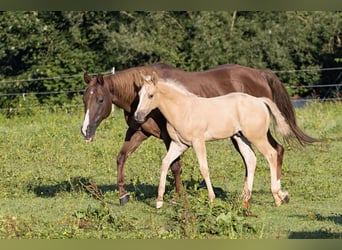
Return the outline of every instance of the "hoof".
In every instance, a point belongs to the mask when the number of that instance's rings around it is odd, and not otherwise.
[[[124,205],[129,202],[130,198],[130,194],[128,193],[125,194],[119,198],[120,204],[120,205]]]
[[[289,199],[289,195],[287,191],[282,192],[281,190],[280,192],[279,192],[274,196],[275,204],[278,208],[281,204],[285,203],[289,203],[290,197]]]
[[[162,207],[163,205],[163,201],[157,201],[156,204],[156,208],[158,209]]]
[[[248,201],[244,201],[243,203],[243,207],[246,209],[249,209],[249,205],[250,206]]]
[[[206,183],[205,180],[202,180],[199,184],[198,182],[198,187],[199,189],[203,188],[207,189]]]
[[[282,201],[284,202],[282,203],[289,203],[290,199],[288,194],[286,194]]]

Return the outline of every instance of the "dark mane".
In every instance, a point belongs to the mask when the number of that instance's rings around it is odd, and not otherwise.
[[[108,79],[109,88],[111,92],[116,94],[120,99],[126,102],[131,102],[136,97],[137,93],[142,85],[140,73],[147,74],[152,74],[154,68],[150,66],[143,66],[141,67],[131,68],[126,70],[120,71],[114,74],[115,75],[110,75],[105,77],[106,81]]]

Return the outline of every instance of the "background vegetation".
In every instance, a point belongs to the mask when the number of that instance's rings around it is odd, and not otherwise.
[[[244,171],[242,161],[229,141],[208,142],[208,157],[217,199],[211,206],[207,203],[207,190],[198,188],[200,177],[196,158],[190,149],[182,158],[184,195],[176,204],[166,203],[160,211],[154,208],[159,176],[159,164],[165,153],[164,146],[155,138],[148,139],[127,161],[125,174],[127,187],[131,194],[131,201],[124,208],[118,205],[115,158],[121,146],[127,126],[119,110],[99,126],[94,143],[85,145],[79,132],[83,117],[81,94],[85,87],[82,77],[84,70],[94,73],[110,71],[113,66],[118,70],[151,63],[164,62],[188,70],[201,70],[227,63],[235,63],[258,68],[268,68],[276,72],[291,94],[339,97],[341,89],[320,90],[298,86],[324,85],[338,82],[341,70],[318,70],[342,66],[342,12],[242,12],[226,11],[174,12],[168,11],[146,12],[66,12],[18,12],[0,12],[0,223],[0,238],[119,238],[123,239],[190,238],[259,238],[263,239],[286,238],[342,238],[342,221],[340,175],[341,171],[342,103],[312,103],[304,108],[296,110],[300,127],[309,134],[326,140],[303,149],[293,148],[287,144],[284,165],[283,187],[292,195],[290,203],[279,208],[274,207],[269,189],[270,183],[269,170],[265,160],[258,155],[258,167],[256,172],[251,211],[253,216],[245,217],[239,198],[242,188]],[[172,178],[168,178],[166,201],[174,196]]]
[[[212,205],[208,205],[207,190],[197,188],[201,178],[196,157],[190,148],[182,158],[183,166],[182,178],[185,197],[177,200],[177,204],[165,203],[162,209],[155,209],[155,201],[160,173],[160,162],[166,151],[161,141],[154,138],[149,139],[128,159],[125,170],[127,187],[131,195],[131,201],[123,207],[119,206],[119,196],[116,184],[116,156],[124,139],[126,125],[122,116],[122,111],[117,111],[100,125],[93,144],[84,144],[79,128],[83,118],[83,111],[81,107],[72,112],[64,109],[57,112],[50,112],[44,109],[31,116],[16,116],[10,119],[0,115],[0,229],[0,238],[44,238],[53,239],[68,238],[155,239],[159,238],[176,239],[205,238],[235,239],[334,238],[342,239],[341,175],[342,121],[342,103],[312,103],[303,109],[297,110],[300,127],[311,135],[326,140],[303,149],[287,147],[284,160],[282,184],[284,189],[290,192],[290,203],[276,208],[270,190],[270,179],[269,168],[265,160],[258,154],[258,164],[255,178],[251,210],[252,216],[245,218],[239,197],[243,187],[244,171],[242,160],[229,140],[225,140],[208,143],[208,158],[212,180],[217,198]],[[174,185],[171,177],[167,183],[166,202],[174,196]]]
[[[290,89],[291,86],[299,86],[336,83],[341,71],[321,71],[316,69],[342,66],[342,12],[332,12],[282,11],[278,12],[208,11],[179,11],[131,12],[123,11],[97,12],[91,11],[73,12],[65,11],[19,12],[7,11],[0,13],[0,80],[0,94],[0,108],[13,108],[22,105],[22,93],[34,93],[29,96],[30,106],[43,104],[54,105],[70,104],[79,101],[78,92],[84,89],[84,84],[80,74],[86,70],[92,73],[109,71],[114,67],[119,71],[130,67],[159,62],[164,62],[188,70],[202,70],[222,64],[232,63],[259,68],[267,68],[276,72],[285,85],[289,88],[290,94],[311,95],[326,95],[327,88],[322,94],[319,90],[303,88]],[[329,95],[336,96],[336,91],[331,91]]]

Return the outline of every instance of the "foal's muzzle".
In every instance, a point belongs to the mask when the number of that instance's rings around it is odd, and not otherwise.
[[[138,123],[142,123],[145,122],[146,118],[145,112],[139,111],[137,112],[135,112],[134,117],[134,118]]]

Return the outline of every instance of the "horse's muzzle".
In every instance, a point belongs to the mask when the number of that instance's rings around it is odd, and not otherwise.
[[[92,132],[91,126],[88,126],[86,130],[86,134],[84,133],[83,128],[81,125],[81,134],[82,134],[84,138],[86,143],[92,142],[93,141],[94,133],[93,131],[95,131],[94,129]]]

